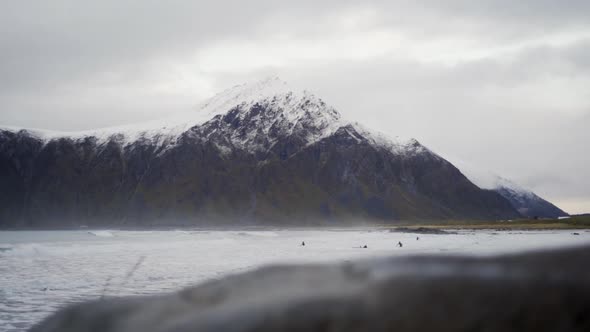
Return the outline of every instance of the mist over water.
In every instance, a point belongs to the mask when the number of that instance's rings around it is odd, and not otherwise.
[[[351,259],[416,254],[469,254],[484,255],[525,250],[590,244],[590,232],[581,231],[579,236],[572,235],[572,231],[499,232],[489,231],[463,231],[455,235],[434,235],[403,233],[392,233],[386,230],[368,229],[278,230],[274,229],[258,230],[226,231],[187,230],[149,231],[86,230],[74,231],[0,231],[0,331],[20,331],[25,330],[56,310],[68,304],[110,296],[142,295],[168,292],[233,273],[237,273],[271,263],[304,263],[328,261],[343,261]],[[398,240],[404,244],[402,248],[397,247]],[[358,248],[366,244],[368,249]]]

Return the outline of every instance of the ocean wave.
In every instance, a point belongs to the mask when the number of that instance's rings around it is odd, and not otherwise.
[[[20,256],[24,257],[37,256],[45,252],[43,246],[37,243],[28,243],[26,244],[22,244],[11,247],[4,246],[0,248],[0,255],[13,256]]]
[[[277,237],[278,235],[278,233],[270,231],[243,231],[245,232],[241,232],[237,233],[237,235],[244,236],[249,236],[268,237]]]
[[[0,254],[11,251],[14,249],[11,247],[0,247]]]
[[[113,237],[115,236],[112,232],[104,230],[105,231],[88,231],[88,234],[93,235],[99,237]]]

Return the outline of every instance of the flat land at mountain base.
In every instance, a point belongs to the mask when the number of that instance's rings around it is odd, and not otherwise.
[[[388,228],[394,231],[397,229],[404,232],[412,230],[426,233],[428,229],[452,230],[453,229],[477,229],[512,230],[541,230],[564,229],[590,229],[590,215],[584,215],[582,216],[573,216],[569,218],[561,219],[521,219],[505,221],[473,221],[457,220],[406,222],[402,222],[394,226],[388,225],[383,225],[384,228]]]

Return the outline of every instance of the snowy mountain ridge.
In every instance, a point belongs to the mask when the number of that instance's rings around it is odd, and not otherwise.
[[[415,139],[405,140],[391,138],[381,133],[368,129],[359,123],[344,120],[336,110],[308,91],[295,91],[285,82],[276,77],[272,77],[259,81],[238,85],[219,93],[198,106],[197,111],[137,124],[76,132],[64,132],[35,129],[0,126],[0,129],[16,132],[23,130],[46,143],[52,140],[63,138],[78,140],[95,137],[99,146],[114,140],[125,147],[138,142],[154,144],[163,147],[163,151],[175,146],[182,135],[187,133],[194,138],[206,140],[216,135],[220,136],[215,144],[225,151],[236,148],[254,152],[258,152],[270,149],[280,137],[295,136],[302,140],[303,146],[307,146],[333,134],[338,130],[346,130],[359,139],[364,139],[371,144],[387,149],[396,154],[411,153],[418,153],[425,150]],[[222,126],[211,129],[209,124],[219,118],[230,124],[231,130],[223,130]],[[234,130],[239,126],[244,126],[243,130]]]
[[[505,188],[516,192],[520,192],[524,194],[531,191],[510,180],[483,168],[461,160],[452,159],[453,164],[457,166],[462,172],[468,178],[475,184],[482,189],[488,189],[492,190],[500,188]]]
[[[463,161],[454,160],[453,162],[469,180],[482,189],[492,190],[497,192],[510,201],[513,206],[524,216],[532,217],[540,215],[551,217],[567,216],[568,214],[547,201],[540,197],[531,190],[524,187],[506,178],[492,172]]]

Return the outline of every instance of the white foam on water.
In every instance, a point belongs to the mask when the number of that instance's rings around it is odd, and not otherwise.
[[[238,232],[237,235],[246,236],[266,237],[276,237],[279,235],[275,232],[267,231],[245,231],[243,232]]]
[[[104,230],[105,231],[88,231],[88,234],[93,235],[99,237],[114,237],[114,235],[112,232]]]

